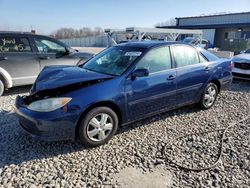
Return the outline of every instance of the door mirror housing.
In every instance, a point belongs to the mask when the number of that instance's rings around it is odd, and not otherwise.
[[[145,68],[139,68],[135,70],[134,70],[131,75],[131,78],[134,79],[137,77],[145,77],[149,75],[149,70]]]
[[[56,58],[60,58],[66,55],[68,55],[68,52],[66,51],[64,52],[58,52],[55,54]]]

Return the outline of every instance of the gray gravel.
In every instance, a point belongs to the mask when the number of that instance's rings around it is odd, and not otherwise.
[[[213,162],[217,155],[221,136],[221,132],[210,133],[206,135],[200,135],[192,137],[186,137],[176,142],[175,147],[166,153],[164,151],[165,145],[178,136],[203,131],[227,127],[230,123],[241,119],[249,115],[250,105],[250,82],[242,82],[238,81],[233,84],[231,89],[223,92],[219,97],[216,104],[212,109],[205,111],[201,111],[196,106],[187,107],[152,117],[123,128],[119,132],[108,144],[97,148],[89,149],[84,148],[79,142],[69,142],[71,141],[49,143],[36,141],[29,136],[18,126],[17,118],[13,112],[13,106],[15,98],[18,93],[23,94],[28,93],[29,87],[22,87],[11,89],[4,95],[0,99],[0,187],[121,187],[120,181],[115,178],[120,172],[127,168],[135,168],[142,172],[156,174],[156,169],[163,168],[171,179],[166,187],[250,187],[250,121],[239,124],[228,131],[222,158],[220,162],[215,168],[199,172],[186,171],[176,166],[164,158],[168,155],[184,165],[196,167],[205,166]]]

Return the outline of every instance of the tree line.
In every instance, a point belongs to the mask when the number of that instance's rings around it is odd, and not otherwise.
[[[94,27],[96,28],[92,29],[88,27],[84,27],[79,29],[67,28],[61,28],[50,34],[55,38],[59,39],[76,38],[85,37],[94,36],[103,35],[104,33],[103,29],[99,27]]]

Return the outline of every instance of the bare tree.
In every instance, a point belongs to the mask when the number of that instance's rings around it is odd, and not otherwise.
[[[75,32],[73,28],[62,28],[60,29],[59,29],[53,33],[53,35],[54,37],[59,39],[64,38],[69,38],[73,36],[74,36],[74,32]]]
[[[94,30],[94,35],[102,35],[104,33],[102,28],[100,27],[95,27]]]
[[[95,27],[93,31],[90,27],[82,27],[81,29],[65,28],[61,28],[52,33],[51,35],[58,39],[73,38],[84,37],[93,36],[102,35],[103,33],[103,32],[102,28],[98,27]]]
[[[176,26],[176,19],[174,18],[170,18],[169,20],[162,22],[158,22],[160,23],[155,24],[155,27],[168,26]]]
[[[82,34],[81,33],[81,37],[83,37],[92,36],[92,32],[90,28],[86,27],[84,27],[80,29]]]

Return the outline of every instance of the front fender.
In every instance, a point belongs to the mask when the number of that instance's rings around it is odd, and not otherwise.
[[[5,87],[7,88],[11,88],[13,85],[12,78],[8,72],[4,69],[0,67],[0,76],[3,77],[4,80],[3,80],[5,83]]]

